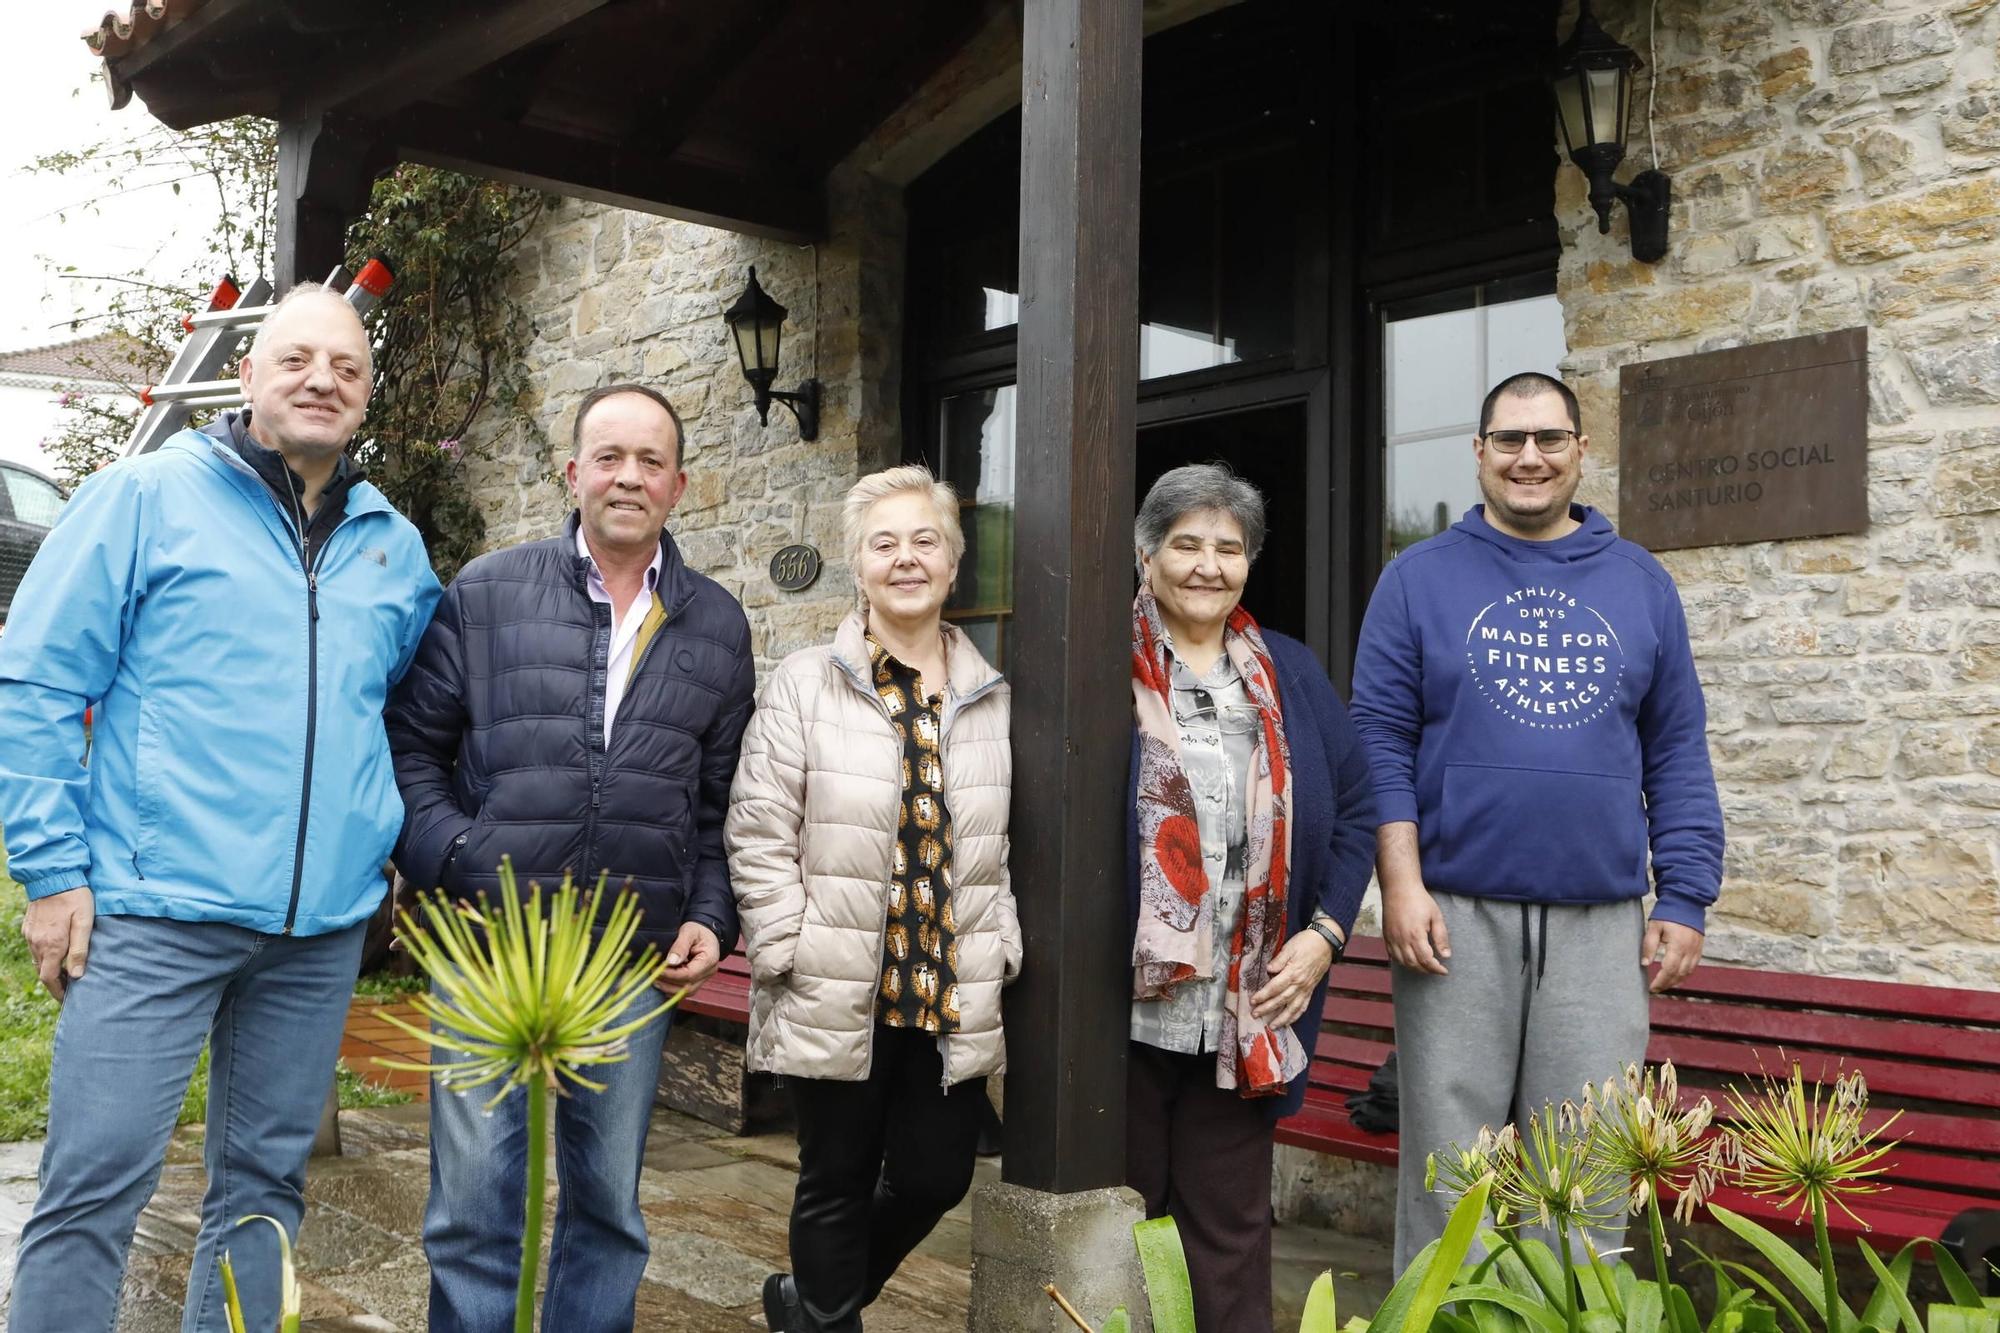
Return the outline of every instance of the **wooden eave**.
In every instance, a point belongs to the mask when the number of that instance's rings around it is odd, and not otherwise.
[[[87,35],[104,60],[115,103],[135,92],[160,121],[181,129],[245,114],[292,121],[325,116],[397,157],[757,234],[807,241],[825,229],[824,181],[829,171],[944,63],[1005,0],[731,0],[373,0],[144,0]]]

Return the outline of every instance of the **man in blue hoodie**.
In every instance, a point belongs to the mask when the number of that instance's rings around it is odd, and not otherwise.
[[[1391,957],[1402,1097],[1395,1261],[1398,1272],[1442,1230],[1451,1201],[1424,1189],[1426,1155],[1564,1100],[1644,1056],[1648,1033],[1648,962],[1660,961],[1649,990],[1660,993],[1684,979],[1700,959],[1706,908],[1719,892],[1723,826],[1705,736],[1705,710],[1675,584],[1649,552],[1618,537],[1601,513],[1572,503],[1588,448],[1575,395],[1558,380],[1530,372],[1511,377],[1488,393],[1473,446],[1484,501],[1445,533],[1405,551],[1382,574],[1357,645],[1352,714],[1369,752],[1379,809],[1378,862],[1386,946]]]
[[[403,821],[382,716],[389,685],[409,665],[439,592],[419,535],[343,454],[370,397],[370,342],[352,306],[316,284],[302,284],[266,318],[240,371],[249,408],[91,476],[67,505],[23,580],[0,652],[0,814],[13,874],[29,898],[23,928],[42,982],[60,1003],[39,1194],[20,1244],[9,1319],[15,1333],[64,1333],[113,1327],[127,1252],[204,1041],[211,1051],[204,1197],[182,1329],[202,1333],[226,1329],[217,1253],[227,1241],[249,1328],[276,1327],[280,1297],[277,1246],[268,1228],[230,1229],[244,1215],[267,1214],[296,1235],[308,1154],[333,1071],[367,921],[385,890],[381,870]],[[88,768],[82,753],[84,708],[97,705]]]

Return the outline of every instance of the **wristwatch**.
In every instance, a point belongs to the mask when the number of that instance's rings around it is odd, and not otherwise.
[[[1332,950],[1331,964],[1339,962],[1344,955],[1346,945],[1340,934],[1324,919],[1315,919],[1307,922],[1307,928],[1317,933],[1328,942]]]

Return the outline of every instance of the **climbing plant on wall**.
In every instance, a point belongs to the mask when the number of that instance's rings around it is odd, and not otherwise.
[[[484,518],[466,496],[464,469],[479,453],[475,440],[538,427],[522,405],[527,380],[521,359],[533,326],[508,289],[511,252],[542,212],[559,202],[550,195],[404,163],[375,182],[368,211],[351,226],[347,240],[349,270],[379,254],[391,264],[397,283],[368,320],[375,357],[375,393],[351,451],[371,479],[422,532],[440,578],[448,579],[482,547]],[[134,116],[132,136],[43,157],[33,169],[56,176],[91,172],[107,191],[162,190],[167,224],[205,238],[194,260],[178,271],[93,272],[73,264],[56,264],[58,271],[90,287],[92,310],[71,325],[76,334],[121,334],[119,357],[140,367],[162,370],[184,338],[179,320],[202,304],[223,273],[245,280],[269,268],[274,212],[276,126],[249,116],[180,132]],[[57,434],[44,444],[72,485],[116,456],[133,425],[128,405],[112,397],[71,390]]]

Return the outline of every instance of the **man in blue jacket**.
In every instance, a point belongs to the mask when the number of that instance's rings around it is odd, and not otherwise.
[[[1676,588],[1646,550],[1618,538],[1601,513],[1572,503],[1588,446],[1575,396],[1558,380],[1531,372],[1506,379],[1486,396],[1474,449],[1484,502],[1445,533],[1405,551],[1382,573],[1357,647],[1352,714],[1369,751],[1379,809],[1378,860],[1386,947],[1391,957],[1402,1097],[1395,1263],[1399,1272],[1442,1229],[1451,1201],[1424,1189],[1426,1155],[1564,1100],[1644,1057],[1648,1033],[1647,962],[1661,961],[1649,989],[1662,992],[1685,978],[1701,957],[1705,912],[1720,888],[1724,832],[1705,736],[1705,710]]]
[[[226,1233],[250,1326],[273,1328],[280,1308],[276,1243],[265,1228],[228,1231],[240,1216],[265,1213],[296,1234],[308,1153],[331,1080],[362,942],[401,817],[381,714],[390,684],[408,665],[439,592],[419,536],[342,453],[364,413],[371,386],[370,342],[351,306],[316,284],[300,284],[265,320],[239,370],[249,408],[91,476],[70,500],[24,579],[0,651],[0,814],[12,873],[30,899],[23,928],[43,983],[60,1002],[40,1193],[19,1247],[9,1326],[20,1333],[107,1329],[114,1323],[125,1258],[204,1040],[211,1046],[206,1190],[183,1327],[204,1332],[226,1328],[216,1258]],[[97,705],[89,767],[80,746],[85,708]]]
[[[566,477],[578,507],[558,536],[492,553],[468,564],[445,594],[413,666],[390,705],[389,730],[409,816],[396,861],[411,883],[464,896],[497,893],[499,862],[508,856],[521,882],[594,884],[600,875],[637,894],[643,914],[639,940],[658,944],[667,964],[657,987],[620,1021],[637,1020],[674,990],[704,980],[734,946],[739,926],[721,838],[728,796],[756,684],[746,617],[723,587],[687,567],[663,525],[686,488],[680,420],[665,396],[629,383],[592,390],[578,407]],[[566,1333],[629,1331],[649,1249],[637,1188],[667,1022],[659,1021],[632,1038],[628,1059],[592,1071],[607,1088],[561,1098],[555,1115],[559,1192],[541,1326]],[[432,1179],[424,1230],[432,1281],[428,1325],[432,1333],[502,1329],[513,1321],[526,1167],[526,1099],[517,1091],[488,1114],[482,1098],[436,1094],[432,1104]]]

